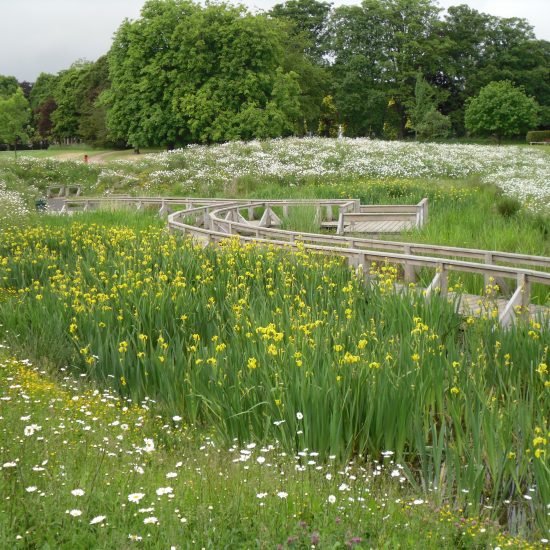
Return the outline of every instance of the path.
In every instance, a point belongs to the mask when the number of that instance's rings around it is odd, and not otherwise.
[[[550,287],[550,257],[545,257],[503,252],[374,239],[343,235],[330,235],[283,230],[277,227],[279,218],[273,208],[287,212],[290,207],[314,206],[317,212],[338,210],[341,220],[347,213],[352,219],[364,209],[356,199],[248,200],[153,197],[80,198],[58,200],[54,205],[66,213],[91,210],[107,206],[131,206],[137,209],[154,208],[162,215],[168,215],[168,229],[191,237],[204,245],[215,244],[230,238],[272,246],[344,257],[351,266],[361,270],[367,280],[371,277],[371,264],[390,264],[399,266],[405,283],[396,284],[396,290],[416,281],[419,269],[432,270],[433,280],[427,287],[417,289],[429,300],[436,294],[455,302],[459,311],[466,315],[480,315],[478,302],[484,299],[480,296],[464,294],[459,299],[448,290],[450,272],[478,274],[484,277],[486,285],[496,282],[504,290],[512,280],[511,296],[498,296],[488,307],[496,308],[498,319],[503,326],[510,325],[518,315],[550,322],[550,307],[530,304],[531,284],[541,284]],[[256,214],[262,212],[259,224]]]

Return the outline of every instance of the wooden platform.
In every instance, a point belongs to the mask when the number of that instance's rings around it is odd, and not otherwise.
[[[409,221],[388,221],[381,220],[377,221],[361,222],[352,225],[344,226],[344,233],[352,234],[353,233],[382,234],[387,233],[400,233],[400,232],[412,229],[415,225]],[[327,229],[334,229],[338,227],[338,222],[322,222],[321,227]]]

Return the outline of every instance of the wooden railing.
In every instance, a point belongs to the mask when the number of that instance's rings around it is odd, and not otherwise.
[[[429,300],[436,292],[443,297],[448,293],[448,277],[450,272],[471,273],[481,275],[488,281],[513,281],[514,286],[512,295],[498,317],[502,325],[510,324],[518,312],[529,313],[531,284],[537,283],[550,286],[550,273],[543,271],[550,268],[550,258],[521,254],[425,244],[299,232],[270,227],[279,218],[272,208],[279,208],[286,217],[290,208],[305,205],[313,205],[319,214],[324,209],[328,218],[336,210],[340,213],[359,213],[362,207],[357,200],[340,199],[326,200],[253,200],[144,197],[110,198],[104,199],[66,199],[64,207],[68,211],[95,208],[102,204],[109,203],[132,205],[138,209],[149,207],[158,208],[160,215],[168,215],[168,227],[170,231],[190,236],[206,245],[220,242],[233,235],[243,241],[345,257],[349,264],[362,271],[368,277],[372,262],[379,264],[386,262],[401,265],[407,282],[415,281],[417,269],[429,268],[435,271],[433,279],[423,293]],[[427,209],[419,203],[422,215],[427,216]],[[263,215],[257,220],[256,214],[260,209]],[[525,264],[539,269],[526,269]]]

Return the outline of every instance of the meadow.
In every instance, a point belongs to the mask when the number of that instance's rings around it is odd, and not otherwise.
[[[375,278],[369,286],[339,258],[261,248],[229,240],[219,249],[200,247],[187,239],[166,233],[163,220],[149,213],[101,212],[65,217],[32,214],[32,201],[50,183],[82,183],[86,193],[116,192],[246,196],[355,196],[366,202],[411,202],[430,197],[430,222],[425,229],[398,238],[502,249],[544,255],[550,254],[545,182],[525,167],[548,160],[547,152],[517,147],[467,149],[457,146],[394,144],[396,151],[367,140],[274,140],[149,155],[138,161],[92,165],[47,159],[0,160],[3,203],[15,206],[0,216],[0,334],[10,353],[39,366],[5,358],[2,363],[1,488],[8,501],[39,505],[31,515],[13,505],[0,528],[15,547],[49,544],[86,546],[86,540],[116,540],[121,547],[137,542],[150,547],[252,547],[467,548],[544,546],[549,538],[550,490],[548,403],[550,332],[542,319],[520,322],[505,331],[493,317],[492,288],[487,289],[480,317],[460,317],[451,302],[424,299],[414,291],[393,292],[397,270],[384,264],[370,266]],[[498,170],[518,170],[531,189],[517,196],[490,181]],[[336,158],[333,173],[326,172],[329,157],[322,147]],[[154,180],[161,167],[173,176]]]

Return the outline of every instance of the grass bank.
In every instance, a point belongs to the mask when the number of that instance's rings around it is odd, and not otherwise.
[[[216,441],[267,444],[278,441],[282,450],[293,455],[307,447],[324,461],[333,454],[341,465],[351,459],[380,460],[391,450],[409,483],[441,506],[448,502],[475,515],[489,507],[492,517],[521,532],[546,530],[550,487],[548,456],[549,331],[535,321],[503,331],[496,324],[489,299],[482,319],[460,319],[452,304],[435,299],[428,303],[413,293],[401,297],[391,291],[397,272],[387,265],[376,266],[377,283],[367,288],[339,258],[319,257],[301,252],[292,254],[229,242],[219,250],[204,249],[164,232],[157,224],[143,229],[143,218],[135,214],[110,224],[106,213],[101,225],[89,218],[43,218],[40,225],[5,230],[0,248],[2,288],[0,312],[2,336],[26,357],[47,358],[57,367],[69,366],[137,403],[153,399],[155,411],[167,418],[178,416],[195,428],[210,430]]]
[[[131,405],[107,388],[95,388],[89,381],[50,376],[28,361],[9,359],[4,352],[0,358],[0,383],[2,406],[0,421],[0,493],[2,500],[0,537],[5,548],[166,548],[350,548],[483,548],[492,547],[539,548],[541,544],[507,536],[485,516],[473,518],[415,493],[404,478],[401,466],[389,455],[377,462],[340,464],[333,461],[321,462],[314,452],[303,451],[292,457],[276,445],[217,445],[210,437],[190,432],[178,416],[162,422],[150,411],[150,401]]]

